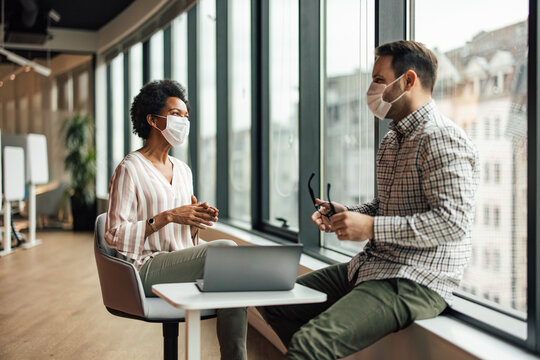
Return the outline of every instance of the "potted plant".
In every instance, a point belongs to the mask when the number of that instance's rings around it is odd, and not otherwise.
[[[71,181],[69,189],[71,198],[71,203],[73,222],[73,230],[80,231],[92,230],[95,221],[96,215],[95,177],[96,171],[96,156],[93,144],[94,131],[93,122],[90,116],[81,114],[77,114],[66,120],[64,124],[65,140],[65,145],[67,150],[67,154],[65,158],[65,169],[69,171],[71,175]]]

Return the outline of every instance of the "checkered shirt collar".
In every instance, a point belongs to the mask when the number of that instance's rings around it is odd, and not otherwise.
[[[398,122],[392,121],[389,126],[390,129],[395,131],[399,134],[400,138],[408,136],[429,114],[435,110],[435,102],[432,98],[430,101],[419,108]]]

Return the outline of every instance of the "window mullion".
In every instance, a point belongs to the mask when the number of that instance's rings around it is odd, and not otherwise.
[[[163,73],[165,79],[172,79],[172,60],[171,56],[172,52],[172,28],[170,24],[168,27],[163,30],[163,47],[164,51],[163,62],[163,69],[164,67]]]
[[[300,93],[299,114],[299,200],[299,227],[298,240],[308,249],[319,249],[321,233],[311,220],[311,215],[314,210],[311,197],[307,189],[307,183],[312,172],[317,174],[316,179],[322,179],[320,166],[321,146],[320,136],[321,128],[321,63],[320,41],[321,11],[320,0],[300,0],[299,7],[299,89]],[[314,189],[318,188],[318,181],[314,181]]]
[[[111,63],[106,64],[106,93],[107,115],[107,175],[107,179],[111,178],[114,170],[113,157],[112,151],[113,145],[113,139],[112,122],[113,124],[112,115],[112,84],[111,67]]]
[[[537,122],[540,117],[537,86],[540,81],[540,74],[538,60],[538,6],[536,1],[532,0],[529,3],[529,13],[528,76],[528,101],[527,108],[529,140],[527,145],[528,149],[528,208],[527,212],[528,216],[527,233],[528,231],[527,254],[527,311],[528,333],[527,344],[530,349],[540,352],[540,314],[538,307],[538,302],[540,298],[540,272],[539,268],[540,256],[540,239],[537,232],[537,225],[540,221],[540,200],[538,191],[540,176],[538,162],[540,158],[540,148],[537,143],[540,136],[540,128]]]
[[[124,52],[123,63],[123,77],[124,97],[123,101],[124,111],[124,154],[127,155],[131,150],[131,132],[130,109],[130,64],[130,50]]]
[[[193,174],[198,175],[198,149],[199,127],[197,119],[198,107],[198,83],[197,44],[197,16],[198,6],[193,6],[188,13],[188,49],[187,53],[188,59],[188,90],[190,106],[190,130],[188,162]],[[193,181],[193,190],[194,194],[198,194],[198,181]]]
[[[228,219],[229,205],[229,111],[228,106],[229,102],[228,93],[228,3],[225,1],[216,1],[216,97],[216,107],[217,111],[216,116],[216,172],[218,181],[216,181],[216,204],[220,211],[220,217]]]
[[[260,72],[260,109],[259,138],[253,138],[253,141],[260,141],[260,152],[253,153],[253,158],[259,160],[260,182],[257,187],[260,191],[258,195],[260,202],[256,206],[260,207],[258,223],[255,223],[256,228],[261,229],[265,220],[270,217],[270,171],[269,167],[270,147],[269,141],[270,135],[270,119],[269,74],[269,39],[269,15],[269,0],[262,0],[260,3],[261,28],[260,39],[261,49]]]

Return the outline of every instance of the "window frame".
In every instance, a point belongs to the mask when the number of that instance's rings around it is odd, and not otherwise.
[[[327,255],[332,252],[322,247],[320,233],[310,220],[313,209],[310,196],[305,188],[311,171],[321,175],[321,153],[312,149],[321,149],[322,78],[312,74],[321,74],[321,23],[324,0],[299,0],[299,176],[299,232],[291,231],[268,223],[270,175],[268,158],[270,121],[269,112],[269,0],[251,0],[251,183],[251,221],[247,229],[281,243],[296,242],[304,244],[305,253],[329,263],[337,262]],[[537,226],[540,222],[540,167],[536,165],[540,159],[540,126],[536,123],[540,117],[538,85],[540,81],[540,74],[538,60],[538,6],[535,0],[529,0],[528,102],[527,107],[528,136],[527,153],[528,176],[527,181],[527,224],[528,230],[527,253],[527,340],[520,338],[488,324],[479,319],[451,308],[445,310],[447,314],[530,351],[540,354],[540,311],[537,303],[540,299],[540,242]],[[246,229],[240,222],[228,219],[229,199],[229,110],[228,7],[226,1],[216,0],[216,61],[216,109],[217,149],[216,176],[221,180],[216,182],[216,204],[220,210],[220,221],[229,225]],[[397,40],[414,37],[414,14],[415,0],[396,2],[392,0],[375,0],[375,45]],[[189,144],[189,161],[193,174],[199,174],[198,143],[200,129],[197,122],[198,97],[197,4],[187,14],[187,84],[191,106],[191,132]],[[107,182],[112,175],[115,166],[112,162],[112,105],[111,64],[105,62],[106,99],[107,167]],[[124,52],[124,88],[125,128],[130,127],[128,112],[129,106],[129,51]],[[164,30],[164,77],[171,77],[171,33],[170,26]],[[149,39],[143,42],[143,84],[148,83],[150,72]],[[374,136],[376,148],[388,130],[388,121],[377,121]],[[455,295],[473,304],[479,304],[494,311],[500,310],[459,292]],[[320,190],[320,175],[314,183],[314,188]],[[198,182],[194,181],[194,194],[199,193]],[[129,137],[125,134],[125,148],[129,149]],[[480,129],[475,128],[474,136],[478,136]]]

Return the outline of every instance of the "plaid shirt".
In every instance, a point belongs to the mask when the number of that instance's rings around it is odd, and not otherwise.
[[[349,279],[357,284],[368,280],[394,278],[410,279],[435,291],[450,305],[453,292],[459,284],[471,254],[471,230],[474,213],[474,198],[479,179],[477,150],[461,128],[439,113],[432,100],[397,123],[392,122],[389,131],[383,139],[377,154],[377,175],[378,197],[371,202],[358,206],[347,207],[351,210],[374,216],[374,238],[348,263]]]

